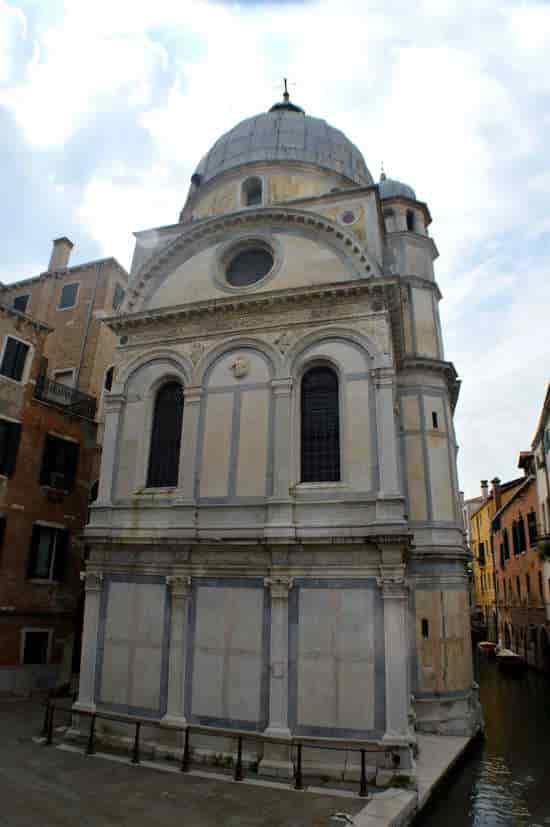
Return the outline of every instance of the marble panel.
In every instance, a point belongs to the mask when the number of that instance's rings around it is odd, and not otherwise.
[[[270,436],[268,432],[269,390],[253,390],[243,392],[241,404],[239,444],[237,467],[236,496],[266,496],[266,486],[268,443]]]
[[[202,449],[202,464],[200,482],[200,497],[223,497],[228,495],[230,458],[234,397],[234,393],[220,393],[207,396],[204,402],[206,409],[205,424]]]

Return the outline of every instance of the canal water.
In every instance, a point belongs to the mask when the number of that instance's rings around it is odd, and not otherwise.
[[[438,793],[435,800],[415,824],[425,827],[452,827],[505,825],[537,827],[550,824],[550,677],[529,670],[525,676],[515,678],[502,675],[494,662],[480,659],[478,677],[486,727],[485,738]]]

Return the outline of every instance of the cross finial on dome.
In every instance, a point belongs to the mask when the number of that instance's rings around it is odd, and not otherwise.
[[[386,174],[384,170],[384,165],[382,160],[381,167],[380,181],[382,181],[386,180]]]
[[[290,98],[288,91],[287,84],[287,77],[283,78],[284,84],[284,90],[283,97],[285,102],[288,102]]]
[[[303,109],[290,101],[290,96],[288,90],[288,80],[285,76],[283,79],[284,86],[283,97],[283,101],[276,103],[270,108],[269,112],[286,111],[297,113],[305,114]]]

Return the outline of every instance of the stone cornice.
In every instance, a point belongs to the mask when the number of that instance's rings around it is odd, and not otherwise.
[[[134,287],[129,289],[124,309],[131,313],[145,292],[147,283],[158,274],[173,255],[180,249],[226,230],[268,223],[277,225],[286,224],[296,228],[305,227],[335,238],[354,262],[357,272],[366,275],[378,275],[379,267],[370,257],[364,246],[351,230],[345,228],[321,214],[281,206],[242,210],[182,226],[182,231],[180,235],[145,262],[134,278]]]
[[[266,308],[275,305],[310,303],[312,299],[342,297],[372,296],[384,300],[387,287],[396,284],[397,278],[373,279],[330,283],[314,287],[310,286],[250,294],[239,296],[200,301],[178,306],[144,311],[118,316],[105,317],[102,321],[118,334],[132,328],[148,326],[157,322],[171,320],[176,321],[219,313]]]
[[[111,265],[121,274],[126,284],[129,277],[128,273],[113,256],[101,259],[95,260],[57,270],[52,270],[45,271],[36,276],[3,285],[3,291],[14,291],[32,284],[51,279],[60,279],[78,274],[78,272],[102,265]]]
[[[0,311],[6,315],[11,317],[18,322],[33,327],[36,331],[48,333],[53,332],[53,328],[45,323],[35,318],[21,312],[3,303],[0,303]]]
[[[412,370],[431,371],[439,374],[443,374],[448,386],[452,411],[454,412],[458,399],[461,383],[453,363],[441,360],[433,359],[425,357],[413,356],[403,358],[400,366],[400,370]]]

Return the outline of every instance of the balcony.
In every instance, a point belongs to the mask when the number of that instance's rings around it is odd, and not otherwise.
[[[97,402],[95,398],[84,393],[74,388],[59,382],[54,381],[46,376],[40,376],[36,382],[34,394],[35,398],[52,405],[60,409],[69,414],[79,416],[87,419],[94,420],[95,418]]]

